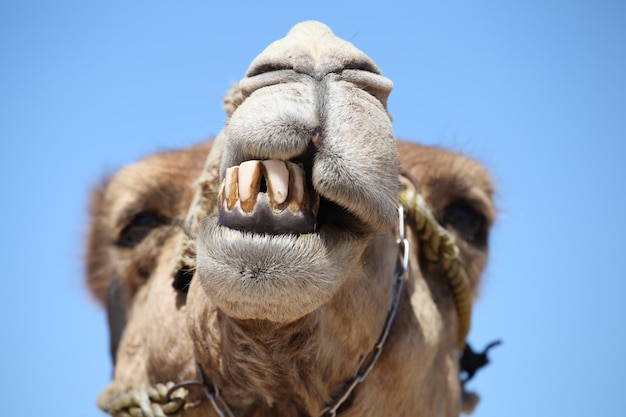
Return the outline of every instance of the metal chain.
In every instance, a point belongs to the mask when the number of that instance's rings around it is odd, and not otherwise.
[[[404,205],[406,205],[411,223],[415,227],[420,243],[425,243],[425,254],[427,261],[438,265],[446,272],[455,297],[457,310],[459,317],[459,347],[465,346],[465,337],[469,329],[469,321],[471,314],[470,284],[459,256],[459,250],[450,234],[437,223],[420,194],[414,190],[406,189],[400,195],[401,203],[398,208],[398,256],[385,324],[371,352],[360,360],[356,375],[331,404],[322,410],[320,417],[336,417],[339,409],[348,399],[355,389],[370,373],[380,356],[397,312],[404,285],[404,278],[409,268],[410,244],[406,236],[406,222]],[[134,390],[122,394],[105,391],[99,400],[99,405],[102,410],[112,415],[149,417],[162,416],[179,416],[185,409],[197,406],[199,402],[189,403],[187,387],[195,386],[202,387],[204,394],[209,400],[219,417],[234,417],[233,412],[218,391],[199,370],[200,381],[187,381],[176,384],[167,383],[167,394],[162,393],[163,387]]]
[[[196,363],[197,368],[197,372],[204,387],[204,391],[207,398],[208,398],[219,417],[234,417],[233,413],[229,406],[220,394],[219,390],[207,377],[203,371],[199,363]]]
[[[336,417],[338,410],[347,400],[355,389],[369,374],[378,360],[382,352],[383,347],[388,337],[392,324],[397,313],[398,308],[404,284],[404,277],[408,271],[409,265],[410,244],[406,236],[405,218],[404,209],[401,204],[398,209],[399,214],[398,227],[398,236],[397,243],[399,247],[398,258],[396,269],[389,302],[389,308],[383,329],[371,352],[360,360],[356,375],[333,403],[322,410],[320,417]]]

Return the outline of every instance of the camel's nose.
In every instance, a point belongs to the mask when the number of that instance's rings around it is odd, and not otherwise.
[[[372,59],[348,42],[335,36],[329,27],[319,22],[313,21],[308,21],[297,24],[289,31],[286,37],[271,44],[253,61],[246,74],[247,77],[252,77],[263,73],[288,69],[299,73],[308,75],[319,81],[326,75],[330,73],[338,73],[346,69],[356,69],[381,74],[380,70]]]
[[[321,200],[347,210],[351,219],[355,218],[373,230],[385,230],[395,222],[397,202],[397,156],[394,136],[387,108],[387,99],[393,87],[391,80],[385,78],[372,60],[349,42],[337,38],[327,26],[317,22],[304,22],[291,29],[286,37],[270,45],[253,62],[238,86],[237,106],[232,112],[224,132],[226,140],[220,167],[220,179],[225,180],[228,169],[255,160],[261,161],[272,160],[304,164],[308,187],[320,196]],[[260,203],[248,205],[248,193],[237,203],[235,194],[229,194],[233,199],[222,212],[222,224],[232,228],[279,233],[289,232],[306,233],[315,228],[315,216],[300,208],[292,213],[279,208],[290,224],[287,230],[276,227],[279,222],[273,212],[274,208],[265,201],[267,193],[254,189]],[[257,182],[245,180],[244,186]]]
[[[294,101],[304,101],[296,105],[299,114],[303,114],[309,110],[307,101],[316,100],[329,94],[328,88],[322,85],[327,82],[337,82],[343,86],[349,85],[368,93],[380,102],[386,111],[388,98],[394,84],[383,76],[375,62],[351,43],[335,36],[329,27],[317,21],[306,21],[294,26],[285,37],[271,44],[253,60],[245,76],[239,83],[239,90],[244,101],[255,92],[266,87],[289,84],[293,85],[296,91],[290,91]],[[314,91],[304,85],[313,86]],[[318,107],[317,112],[325,110]],[[311,132],[307,132],[309,138]]]

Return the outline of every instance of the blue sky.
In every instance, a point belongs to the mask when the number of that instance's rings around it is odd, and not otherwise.
[[[623,379],[626,374],[626,315],[623,308],[626,283],[621,239],[626,233],[626,158],[626,3],[619,1],[494,1],[396,2],[310,2],[302,3],[151,2],[7,1],[0,1],[0,179],[2,187],[0,251],[5,285],[0,297],[2,337],[0,367],[3,415],[32,415],[102,416],[95,406],[95,397],[111,378],[104,313],[88,298],[82,279],[88,192],[105,175],[156,150],[183,147],[218,133],[225,120],[220,100],[230,83],[241,79],[249,63],[267,44],[285,35],[292,24],[309,19],[321,20],[371,56],[395,85],[389,103],[398,137],[466,152],[489,167],[497,184],[500,216],[492,236],[492,251],[480,301],[476,306],[470,340],[479,347],[498,337],[505,343],[491,352],[492,366],[478,373],[469,386],[483,396],[475,416],[614,416],[623,415]]]

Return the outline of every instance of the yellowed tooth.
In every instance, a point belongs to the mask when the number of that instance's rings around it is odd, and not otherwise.
[[[311,210],[313,217],[317,218],[319,210],[320,204],[320,200],[321,202],[319,195],[315,194],[314,197],[314,202],[312,203]]]
[[[259,190],[261,179],[261,163],[257,160],[250,160],[240,164],[238,171],[238,189],[240,205],[243,211],[250,213],[255,206]]]
[[[238,175],[239,169],[238,165],[233,167],[227,168],[224,181],[224,194],[223,199],[227,200],[227,206],[229,210],[232,210],[235,205],[238,198]]]
[[[219,188],[218,197],[218,207],[220,207],[221,208],[225,198],[225,180],[223,180],[220,184]]]
[[[305,184],[305,174],[303,169],[298,165],[291,162],[287,162],[286,165],[289,172],[289,207],[292,212],[295,212],[301,210],[303,205]]]
[[[276,204],[282,204],[287,199],[289,184],[289,172],[284,161],[276,160],[266,160],[261,162],[264,167],[266,182],[267,182],[270,199]]]

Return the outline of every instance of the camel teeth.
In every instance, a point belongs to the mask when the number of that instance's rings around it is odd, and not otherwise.
[[[268,193],[272,202],[275,204],[281,204],[286,201],[289,189],[289,172],[284,161],[274,160],[266,160],[261,162],[264,168],[264,173],[268,187]]]
[[[316,231],[320,198],[314,190],[307,188],[306,174],[301,164],[278,160],[250,160],[226,169],[218,196],[219,210],[218,224],[241,231],[276,234],[289,234],[312,233]],[[261,192],[261,185],[264,178],[267,185]]]
[[[289,207],[293,213],[302,208],[304,200],[305,186],[305,174],[303,168],[293,162],[287,162],[286,165],[289,172],[289,199],[290,203]]]
[[[313,217],[316,218],[317,218],[321,201],[319,195],[315,195],[315,198],[311,208],[311,212],[313,213]]]
[[[245,212],[250,213],[254,208],[259,191],[261,179],[261,162],[257,160],[249,160],[251,161],[246,161],[239,165],[238,174],[238,186],[239,198],[241,209]]]
[[[224,183],[223,194],[223,198],[226,200],[228,209],[232,210],[236,203],[239,197],[238,194],[238,175],[239,169],[238,165],[233,167],[227,168]]]
[[[220,207],[223,205],[225,193],[225,187],[224,189],[225,180],[220,183],[218,195],[218,207]]]
[[[316,211],[317,207],[314,200],[309,201],[306,183],[306,175],[302,165],[279,160],[251,160],[240,163],[240,165],[227,168],[220,189],[218,197],[220,205],[230,212],[238,206],[245,213],[250,214],[255,211],[255,206],[260,202],[265,201],[271,208],[277,212],[287,209],[293,213],[312,208]],[[267,185],[267,189],[262,194],[260,188],[263,177]]]

